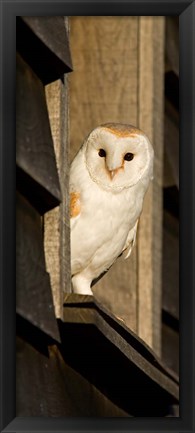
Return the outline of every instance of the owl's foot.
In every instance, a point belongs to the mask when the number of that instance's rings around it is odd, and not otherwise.
[[[73,293],[81,294],[85,295],[89,295],[93,296],[93,293],[91,289],[91,279],[90,281],[79,274],[78,275],[74,275],[72,278]]]

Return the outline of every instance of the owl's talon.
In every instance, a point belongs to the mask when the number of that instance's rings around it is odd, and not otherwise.
[[[76,275],[72,277],[73,294],[74,293],[85,295],[88,295],[93,296],[93,293],[90,286],[91,282],[90,282],[86,279],[80,275]]]

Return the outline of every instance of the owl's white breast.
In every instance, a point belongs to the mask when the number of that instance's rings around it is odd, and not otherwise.
[[[116,193],[104,190],[92,180],[86,168],[83,149],[77,155],[72,164],[70,172],[70,192],[77,192],[80,194],[81,212],[78,218],[71,221],[71,262],[72,274],[79,272],[88,266],[94,266],[93,272],[96,272],[97,276],[111,265],[122,251],[129,231],[134,225],[140,214],[144,195],[140,189],[136,186]]]

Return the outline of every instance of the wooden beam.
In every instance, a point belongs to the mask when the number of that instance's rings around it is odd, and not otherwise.
[[[154,179],[145,198],[143,212],[140,221],[138,235],[137,251],[138,256],[138,333],[160,356],[161,350],[161,297],[162,285],[161,281],[162,261],[162,188],[163,166],[163,96],[164,62],[164,18],[160,17],[141,17],[139,20],[139,71],[138,86],[139,97],[138,108],[138,125],[148,136],[153,144],[155,156],[154,163]]]
[[[71,17],[70,43],[74,68],[74,72],[70,78],[70,137],[71,147],[70,151],[72,159],[88,133],[99,124],[111,121],[125,123],[137,124],[137,111],[138,97],[137,93],[138,49],[138,17]],[[136,290],[137,272],[136,249],[126,263],[123,258],[119,259],[109,271],[93,288],[95,294],[117,317],[121,317],[133,330],[137,331],[137,295]]]
[[[64,291],[70,292],[71,288],[70,273],[70,245],[69,241],[70,237],[69,210],[69,152],[68,129],[68,116],[67,93],[67,78],[64,76],[64,84],[59,80],[47,86],[46,87],[46,96],[53,139],[62,194],[62,198],[60,206],[44,215],[44,243],[47,269],[50,275],[55,307],[56,317],[62,318],[62,303]]]

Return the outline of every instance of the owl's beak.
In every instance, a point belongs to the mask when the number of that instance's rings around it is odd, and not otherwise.
[[[118,172],[118,167],[117,169],[111,170],[109,170],[109,174],[112,181],[113,179]]]

